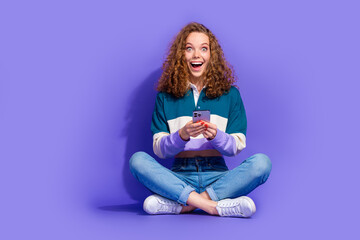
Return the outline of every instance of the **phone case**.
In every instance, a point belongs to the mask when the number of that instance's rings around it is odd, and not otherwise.
[[[203,120],[209,122],[210,122],[210,111],[208,110],[197,110],[193,111],[193,122],[198,122],[196,121]]]

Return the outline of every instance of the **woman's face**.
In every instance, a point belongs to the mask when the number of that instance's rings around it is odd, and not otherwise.
[[[195,81],[199,80],[205,71],[210,60],[210,48],[209,39],[207,35],[203,33],[197,32],[193,32],[188,35],[186,40],[185,53],[185,59],[189,70],[191,74],[190,77],[190,81]]]

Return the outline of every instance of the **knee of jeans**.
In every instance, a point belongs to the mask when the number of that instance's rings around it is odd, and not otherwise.
[[[253,164],[253,168],[254,174],[258,177],[265,177],[267,180],[267,177],[270,173],[272,168],[272,164],[270,159],[267,155],[260,153],[253,155],[253,159],[252,160]]]
[[[131,171],[137,171],[142,168],[144,168],[145,159],[149,157],[150,156],[146,153],[141,151],[133,154],[129,161],[129,166]]]

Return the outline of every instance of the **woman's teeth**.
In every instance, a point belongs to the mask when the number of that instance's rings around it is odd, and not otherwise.
[[[192,67],[195,67],[193,68],[197,67],[201,67],[203,63],[191,63]]]

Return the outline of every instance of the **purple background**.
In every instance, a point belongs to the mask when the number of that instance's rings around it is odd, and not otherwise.
[[[359,97],[360,63],[359,4],[355,1],[169,1],[35,1],[2,1],[0,5],[0,201],[1,239],[172,239],[182,239],[186,237],[260,239],[358,239],[359,197],[358,176],[359,162]],[[223,218],[208,216],[202,213],[176,216],[148,216],[141,209],[142,202],[149,192],[132,177],[128,169],[128,160],[132,153],[142,149],[153,155],[150,125],[155,96],[154,84],[161,73],[160,68],[171,40],[182,27],[191,21],[198,21],[208,27],[219,39],[227,59],[234,67],[248,116],[247,148],[237,156],[226,160],[232,169],[253,153],[261,152],[269,155],[273,163],[273,170],[268,181],[250,194],[257,205],[257,213],[250,219]],[[162,160],[163,165],[169,166],[170,162]]]

